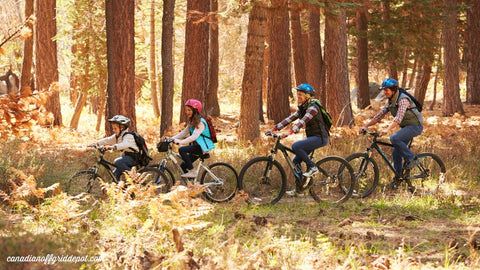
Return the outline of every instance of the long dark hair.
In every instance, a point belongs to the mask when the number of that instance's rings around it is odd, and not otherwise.
[[[197,128],[199,125],[201,121],[202,116],[198,111],[198,110],[194,108],[189,106],[192,109],[193,113],[191,118],[187,120],[189,121],[189,123],[192,127]]]

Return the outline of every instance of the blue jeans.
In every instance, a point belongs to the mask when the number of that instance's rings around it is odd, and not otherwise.
[[[315,166],[315,163],[309,158],[309,154],[316,149],[325,146],[328,142],[328,138],[324,138],[316,136],[312,136],[305,139],[296,142],[292,145],[292,149],[296,156],[293,158],[293,162],[301,174],[301,162],[304,161],[307,167],[307,171],[310,168]]]
[[[201,145],[196,144],[194,145],[183,146],[179,148],[179,153],[182,158],[183,161],[180,166],[184,172],[188,172],[186,171],[194,168],[192,163],[196,161],[203,152],[200,146]]]
[[[125,155],[114,160],[114,164],[116,167],[113,171],[113,173],[117,180],[119,180],[123,172],[131,170],[132,167],[136,165],[136,161],[130,156]]]
[[[407,145],[413,138],[421,134],[423,130],[423,125],[412,125],[410,126],[406,126],[402,128],[397,132],[393,134],[390,138],[390,140],[393,145],[392,155],[393,159],[394,167],[397,174],[401,174],[403,170],[403,160],[406,162],[410,161],[416,157],[412,152]]]

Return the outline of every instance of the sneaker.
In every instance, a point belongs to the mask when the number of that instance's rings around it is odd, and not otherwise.
[[[420,161],[417,156],[416,158],[415,156],[415,158],[411,160],[406,163],[405,168],[406,170],[410,170],[417,166],[419,163],[420,165]]]
[[[399,180],[395,177],[394,177],[392,182],[387,185],[387,188],[391,189],[395,189],[401,184],[401,180]]]
[[[188,172],[181,175],[181,177],[188,178],[193,178],[197,177],[197,171],[196,173],[195,169],[190,169],[192,170],[188,170]]]
[[[319,171],[317,167],[316,166],[312,166],[314,167],[311,167],[308,171],[303,174],[303,176],[309,178],[318,173]]]
[[[297,196],[297,194],[296,189],[291,190],[287,191],[284,193],[290,196]]]

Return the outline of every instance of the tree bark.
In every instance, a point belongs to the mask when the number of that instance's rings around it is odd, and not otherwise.
[[[209,31],[209,58],[208,77],[209,75],[206,97],[206,114],[213,116],[220,116],[220,109],[218,99],[218,88],[219,82],[218,78],[219,70],[219,29],[217,11],[218,13],[218,0],[210,0],[210,4],[211,14],[210,18]]]
[[[162,47],[161,51],[162,61],[162,103],[161,108],[162,112],[161,117],[160,132],[160,136],[164,135],[167,130],[172,126],[173,110],[174,78],[173,55],[173,37],[174,33],[173,30],[174,14],[175,0],[163,0],[163,7],[162,30]]]
[[[370,100],[368,72],[368,38],[367,33],[368,29],[368,25],[365,8],[363,6],[357,8],[356,13],[356,25],[358,34],[356,43],[357,47],[357,63],[356,82],[358,91],[357,92],[357,106],[360,110],[370,106]]]
[[[291,77],[290,68],[291,64],[290,59],[289,15],[287,5],[288,0],[271,0],[272,7],[270,12],[272,12],[270,29],[267,30],[270,32],[270,52],[268,72],[268,77],[269,81],[268,88],[268,101],[267,112],[268,118],[277,122],[281,121],[290,114],[289,103],[289,99],[288,98],[291,93]]]
[[[34,27],[33,23],[28,23],[27,25],[30,29],[31,27],[32,35],[26,38],[24,42],[24,49],[22,69],[21,80],[20,91],[22,95],[28,95],[35,89],[31,89],[31,80],[33,61],[33,35]],[[34,0],[25,0],[25,17],[28,18],[34,13]]]
[[[208,82],[208,63],[209,41],[209,23],[204,19],[208,12],[210,3],[209,1],[187,0],[187,15],[185,37],[185,45],[184,64],[182,90],[182,104],[180,118],[180,122],[185,122],[187,119],[185,113],[184,105],[188,99],[195,99],[200,100],[205,106],[205,94],[207,90]]]
[[[47,90],[53,82],[58,82],[58,72],[57,49],[56,41],[54,39],[56,32],[56,0],[44,0],[42,1],[36,1],[36,13],[37,21],[35,29],[36,39],[36,77],[38,90]],[[53,126],[62,126],[62,118],[59,93],[56,89],[52,89],[52,94],[45,104],[46,110],[53,113],[54,119]]]
[[[290,19],[292,38],[292,47],[294,64],[295,84],[296,85],[307,82],[306,75],[305,60],[303,44],[302,33],[302,29],[300,19],[300,9],[299,4],[294,2],[290,2]]]
[[[245,56],[245,69],[242,84],[241,109],[240,115],[239,138],[244,141],[252,141],[259,137],[259,110],[257,109],[261,104],[262,81],[263,75],[263,60],[265,45],[266,19],[266,9],[262,2],[256,2],[249,14],[247,41]]]
[[[157,118],[160,116],[160,112],[158,100],[157,87],[157,82],[156,59],[156,46],[155,23],[155,0],[151,0],[150,17],[150,70],[149,75],[151,91],[151,95],[152,105],[155,117]]]
[[[134,85],[135,77],[135,61],[134,38],[134,1],[112,0],[106,0],[106,20],[107,42],[107,67],[108,73],[105,121],[105,128],[107,135],[111,134],[110,125],[107,120],[116,115],[123,115],[131,119],[130,130],[136,130],[135,95]]]
[[[444,54],[444,76],[443,103],[442,112],[444,116],[452,116],[456,113],[464,114],[463,106],[460,99],[459,76],[459,60],[460,62],[458,43],[457,20],[457,12],[456,10],[457,0],[444,0],[445,10],[443,36]]]
[[[311,5],[309,10],[308,17],[308,44],[307,48],[308,52],[308,58],[309,60],[306,65],[307,71],[307,81],[313,86],[316,91],[316,97],[321,100],[322,104],[326,104],[325,73],[326,69],[325,68],[323,60],[322,53],[320,29],[320,11],[319,7],[315,5]]]
[[[327,7],[328,11],[326,15],[325,32],[325,54],[327,73],[327,101],[326,106],[333,118],[335,126],[342,126],[347,125],[352,126],[354,122],[350,101],[349,82],[347,51],[346,13],[343,8]]]
[[[392,50],[394,50],[393,45],[393,41],[392,39],[387,37],[387,39],[384,44],[385,50],[387,55],[388,73],[389,78],[394,78],[392,79],[398,80],[398,74],[396,64],[395,65],[396,53]],[[382,19],[385,23],[389,21],[390,19],[390,3],[387,1],[383,1],[381,2],[382,8]]]
[[[476,0],[471,0],[470,3],[472,5],[467,12],[467,44],[468,48],[467,53],[467,84],[466,82],[467,93],[466,102],[470,104],[480,104],[480,34],[480,1]]]

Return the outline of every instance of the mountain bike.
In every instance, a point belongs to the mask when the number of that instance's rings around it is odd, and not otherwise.
[[[91,168],[77,172],[69,179],[66,185],[66,192],[69,194],[74,196],[84,192],[89,193],[96,197],[100,197],[104,194],[100,180],[101,179],[106,182],[108,181],[116,183],[119,182],[113,174],[113,169],[116,168],[115,164],[105,159],[104,156],[107,151],[104,146],[97,146],[93,145],[87,147],[98,149],[99,155],[96,163]],[[150,184],[155,186],[158,193],[165,193],[169,191],[172,185],[167,176],[161,171],[155,168],[149,167],[144,167],[137,171],[144,176],[142,176],[142,185]],[[99,173],[99,168],[104,168],[106,173]],[[121,178],[122,180],[125,176],[123,174]]]
[[[199,161],[195,169],[197,173],[196,177],[190,178],[182,177],[183,171],[180,166],[181,156],[173,150],[173,140],[169,139],[162,141],[156,149],[160,152],[166,152],[165,157],[156,164],[150,165],[150,167],[158,168],[161,171],[168,177],[173,186],[176,178],[180,179],[182,185],[188,185],[188,183],[194,183],[199,182],[200,186],[206,187],[203,194],[207,200],[214,202],[223,202],[231,200],[236,194],[238,183],[238,175],[235,169],[230,164],[222,162],[219,162],[208,165],[205,164],[205,160],[211,157],[209,153],[205,153],[199,156]]]
[[[239,188],[248,194],[248,202],[254,204],[259,205],[274,204],[280,200],[285,193],[287,182],[287,178],[284,167],[276,160],[276,156],[279,150],[283,155],[288,165],[294,174],[296,189],[297,192],[302,192],[308,190],[315,201],[333,204],[339,204],[349,199],[352,194],[355,180],[353,169],[345,159],[337,156],[328,156],[315,163],[320,172],[308,178],[302,175],[301,168],[297,168],[289,157],[288,152],[294,153],[292,149],[284,145],[280,141],[282,136],[268,132],[266,135],[275,138],[276,142],[271,149],[269,156],[257,157],[252,159],[245,164],[241,171],[240,176]]]
[[[421,153],[416,155],[421,162],[411,170],[404,169],[401,174],[396,173],[393,164],[382,150],[380,146],[394,147],[391,143],[378,140],[379,133],[363,130],[362,135],[370,134],[373,137],[370,146],[362,153],[354,153],[346,158],[355,170],[356,184],[353,194],[354,197],[364,198],[373,193],[379,182],[379,167],[376,161],[372,156],[374,151],[378,152],[382,158],[387,164],[389,169],[395,174],[396,179],[407,184],[410,192],[425,195],[435,193],[445,181],[446,168],[443,161],[438,155],[431,153]],[[409,149],[413,140],[408,143]]]

